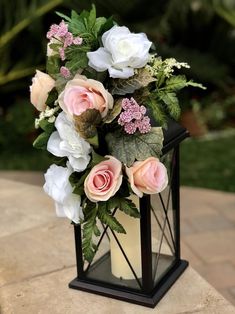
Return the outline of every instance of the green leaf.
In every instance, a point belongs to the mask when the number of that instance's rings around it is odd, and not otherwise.
[[[88,262],[92,262],[93,259],[96,252],[97,248],[94,242],[93,241],[93,235],[99,235],[99,230],[96,224],[97,211],[97,207],[96,204],[91,202],[87,202],[87,206],[84,209],[85,223],[84,221],[83,228],[83,232],[82,247],[84,259],[88,261]]]
[[[134,91],[143,87],[145,87],[152,82],[156,81],[156,78],[152,77],[152,76],[149,71],[143,68],[138,70],[137,74],[136,74],[128,79],[122,80],[124,79],[113,79],[112,81],[111,94],[116,95],[121,95],[130,94],[134,92]]]
[[[155,98],[149,97],[145,103],[146,107],[150,108],[151,112],[151,114],[153,118],[157,123],[163,127],[166,127],[167,123],[167,116],[162,105],[160,101],[157,102],[157,100]]]
[[[119,233],[126,233],[124,228],[123,227],[111,213],[109,203],[108,201],[104,202],[98,202],[98,208],[97,215],[101,222],[110,227],[110,229]]]
[[[65,65],[71,72],[75,72],[79,69],[82,69],[87,67],[88,63],[87,53],[85,52],[78,52],[78,47],[77,49],[75,45],[72,49],[72,45],[68,57],[66,53],[66,55],[69,60],[70,61],[67,61]]]
[[[58,74],[60,71],[60,62],[59,58],[55,56],[52,56],[47,58],[46,70],[48,74],[54,78],[55,78],[54,75]]]
[[[105,160],[108,160],[108,158],[106,158],[98,154],[93,150],[92,153],[92,159],[90,165],[92,167],[93,167],[101,162]]]
[[[100,34],[102,34],[110,29],[116,24],[113,20],[113,19],[112,15],[111,18],[110,16],[102,26],[100,30]]]
[[[41,133],[38,137],[37,137],[33,143],[33,147],[37,148],[38,149],[43,149],[43,150],[47,148],[47,143],[51,134],[52,133],[46,132]]]
[[[108,20],[104,17],[98,17],[96,20],[95,24],[93,28],[94,32],[96,36],[98,35],[101,29],[106,22]]]
[[[138,208],[137,210],[136,206],[130,199],[126,198],[125,198],[114,197],[109,200],[110,204],[110,207],[115,208],[117,208],[124,212],[126,214],[132,217],[139,218],[140,218],[140,214]]]
[[[90,29],[92,29],[95,24],[96,20],[96,9],[94,4],[92,4],[92,8],[89,14],[88,21],[89,30]]]
[[[71,20],[69,24],[69,29],[75,36],[77,35],[81,35],[82,33],[86,33],[86,27],[84,23],[84,21],[82,17],[75,12],[77,11],[72,10],[71,15]]]
[[[130,136],[119,132],[113,133],[108,133],[106,136],[106,142],[107,142],[110,154],[125,164],[129,167],[133,164],[135,160],[144,160],[149,157],[153,156],[158,158],[161,154],[161,150],[163,145],[163,133],[161,127],[152,127],[150,133],[144,134],[136,133]]]
[[[70,175],[69,180],[69,181],[74,189],[73,193],[80,195],[80,196],[84,194],[84,182],[89,173],[89,170],[86,170],[86,171],[78,173],[79,172],[74,172]]]
[[[96,134],[92,137],[88,138],[86,138],[86,141],[94,147],[97,148],[99,147],[99,141],[98,134]]]
[[[185,76],[183,75],[176,75],[178,76],[173,76],[166,80],[166,87],[164,89],[172,91],[177,91],[181,89],[182,89],[187,86],[187,81]]]
[[[187,86],[197,87],[202,89],[204,90],[208,89],[206,87],[199,83],[197,83],[192,80],[191,80],[187,82]]]
[[[64,14],[57,11],[55,13],[63,19],[69,22],[71,22],[71,18],[70,18]]]
[[[46,101],[46,105],[48,105],[50,107],[54,107],[54,104],[58,97],[58,93],[56,89],[57,88],[53,88],[50,92]]]
[[[173,76],[166,80],[166,86],[161,89],[165,90],[174,91],[178,91],[186,87],[190,86],[197,87],[202,89],[206,89],[202,84],[194,82],[195,81],[191,81],[193,80],[187,81],[186,77],[183,75],[176,75],[178,76]]]
[[[113,109],[112,107],[111,111],[110,109],[107,115],[104,120],[104,123],[111,123],[120,113],[122,109],[121,103],[122,101],[122,99],[118,100],[114,103]]]
[[[41,120],[40,119],[39,125],[42,130],[50,134],[51,134],[54,129],[55,129],[54,124],[54,123],[47,122],[49,121],[45,119]]]
[[[179,118],[181,111],[179,104],[179,102],[176,93],[172,92],[162,91],[161,90],[158,94],[159,99],[163,101],[165,103],[167,107],[167,111],[169,112],[170,116],[176,120]]]

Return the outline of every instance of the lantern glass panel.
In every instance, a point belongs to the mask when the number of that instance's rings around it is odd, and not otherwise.
[[[175,226],[173,209],[172,202],[172,197],[171,195],[172,191],[171,187],[173,178],[175,154],[174,150],[170,150],[162,159],[162,160],[167,168],[169,180],[167,188],[163,192],[151,196],[151,209],[152,231],[152,241],[153,263],[153,276],[154,284],[156,284],[172,266],[176,260],[175,248],[176,246],[175,241],[175,237],[174,226]]]

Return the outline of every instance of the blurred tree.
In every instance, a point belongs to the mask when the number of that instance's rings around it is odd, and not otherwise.
[[[60,18],[53,13],[58,10],[68,15],[71,8],[79,12],[83,9],[90,9],[92,1],[96,4],[98,16],[106,16],[113,15],[118,23],[127,25],[134,31],[146,32],[155,43],[158,54],[164,57],[175,57],[180,61],[187,61],[191,66],[189,76],[192,76],[195,80],[203,82],[208,88],[207,94],[216,94],[218,99],[214,100],[218,108],[218,100],[229,98],[234,94],[235,87],[235,0],[186,0],[182,1],[174,0],[134,0],[130,1],[122,0],[99,0],[93,1],[85,0],[0,0],[0,91],[1,95],[0,110],[0,118],[5,119],[9,105],[22,103],[21,99],[28,103],[28,88],[32,76],[36,68],[44,69],[46,45],[47,42],[45,36],[50,24],[59,22]],[[190,94],[182,94],[182,100],[183,106],[190,102]],[[205,92],[201,95],[197,93],[197,98],[204,98]],[[206,105],[211,106],[207,96]]]

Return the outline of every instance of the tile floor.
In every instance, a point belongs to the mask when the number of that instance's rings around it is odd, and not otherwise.
[[[183,187],[181,190],[181,211],[182,257],[188,260],[193,267],[226,298],[235,305],[235,194],[216,191]],[[0,177],[24,182],[36,185],[43,185],[42,173],[32,172],[10,172],[0,171]]]
[[[209,282],[228,299],[231,303],[235,304],[235,194],[201,189],[195,189],[184,186],[181,190],[181,223],[182,245],[182,256],[189,261],[192,266]]]

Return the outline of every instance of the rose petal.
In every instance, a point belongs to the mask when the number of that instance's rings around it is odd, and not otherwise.
[[[88,52],[87,55],[89,61],[88,65],[93,68],[97,71],[99,71],[99,72],[107,70],[110,65],[110,64],[112,61],[110,53],[104,48],[100,47],[99,49],[93,52]]]
[[[124,68],[120,70],[121,69],[117,69],[113,67],[109,67],[108,72],[109,70],[110,77],[115,78],[120,78],[125,79],[130,77],[134,75],[134,69],[129,67]]]
[[[63,157],[68,155],[68,153],[60,148],[61,139],[59,134],[58,131],[56,131],[52,133],[49,139],[47,144],[47,148],[48,152],[49,152],[55,156],[59,157]]]

